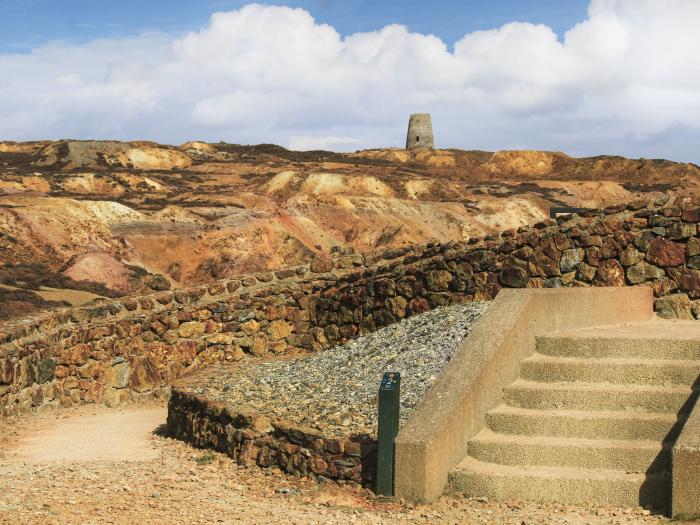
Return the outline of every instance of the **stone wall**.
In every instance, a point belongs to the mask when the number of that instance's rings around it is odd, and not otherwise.
[[[373,487],[376,470],[376,440],[370,436],[354,436],[342,438],[327,438],[314,429],[299,426],[279,419],[270,419],[256,412],[243,409],[236,411],[220,403],[205,399],[179,386],[173,389],[168,406],[168,431],[173,436],[201,448],[209,448],[225,453],[241,464],[268,467],[278,467],[287,473],[303,475],[315,475],[337,480],[345,480]]]
[[[542,287],[652,285],[656,296],[655,307],[660,316],[690,319],[700,317],[700,240],[698,236],[699,202],[684,197],[652,203],[638,202],[578,216],[563,217],[489,237],[461,242],[409,246],[380,253],[314,260],[310,265],[216,282],[208,286],[169,291],[136,298],[107,301],[90,306],[53,312],[40,317],[0,324],[0,415],[10,415],[33,409],[47,409],[84,402],[117,403],[140,397],[168,394],[169,385],[186,371],[213,362],[239,360],[247,354],[258,355],[317,350],[441,305],[494,298],[501,287]]]

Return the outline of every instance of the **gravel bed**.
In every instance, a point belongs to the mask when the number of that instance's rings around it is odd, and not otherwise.
[[[339,437],[357,434],[376,434],[378,388],[383,372],[401,372],[401,422],[405,422],[425,393],[446,366],[458,345],[469,332],[472,326],[489,305],[485,301],[439,308],[407,319],[336,347],[312,355],[294,359],[259,362],[247,361],[209,376],[194,386],[194,390],[205,397],[255,409],[263,413],[323,431],[326,436]]]

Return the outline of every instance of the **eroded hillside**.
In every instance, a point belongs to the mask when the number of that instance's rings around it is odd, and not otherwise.
[[[62,141],[56,142],[0,143],[0,289],[6,309],[21,313],[66,301],[76,304],[98,298],[205,282],[234,274],[299,264],[321,254],[360,252],[415,243],[469,238],[546,218],[550,206],[600,207],[668,193],[697,193],[700,171],[697,166],[660,160],[632,160],[616,157],[572,158],[562,153],[526,151],[487,152],[452,150],[371,150],[345,154],[321,151],[295,152],[273,145],[245,146],[191,142],[175,147],[146,142]]]

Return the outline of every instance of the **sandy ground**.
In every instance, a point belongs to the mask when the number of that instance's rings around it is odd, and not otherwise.
[[[163,423],[167,416],[167,410],[163,407],[146,409],[110,411],[112,412],[87,414],[67,419],[58,424],[45,426],[21,437],[16,446],[7,451],[7,459],[13,462],[24,462],[32,464],[67,462],[80,463],[98,461],[146,461],[156,459],[158,455],[156,449],[151,445],[153,430]]]
[[[0,523],[5,524],[187,524],[191,523],[388,524],[458,524],[487,523],[516,525],[554,523],[587,524],[656,523],[668,521],[661,517],[647,515],[642,509],[588,508],[515,502],[489,502],[482,498],[470,499],[447,495],[432,505],[414,506],[377,498],[368,490],[288,476],[279,471],[240,467],[226,456],[192,448],[181,442],[162,436],[165,408],[161,405],[111,409],[95,406],[83,407],[17,421],[0,421]]]

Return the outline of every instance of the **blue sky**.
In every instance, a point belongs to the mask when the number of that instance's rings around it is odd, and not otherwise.
[[[244,144],[272,142],[294,149],[328,149],[342,151],[403,145],[409,113],[431,112],[438,147],[488,150],[515,149],[556,150],[578,157],[606,154],[700,162],[700,30],[700,0],[491,0],[451,1],[289,0],[275,4],[247,4],[238,0],[116,0],[0,0],[0,140],[77,139],[148,140],[176,144],[190,140],[223,141]]]
[[[192,0],[0,0],[0,52],[25,52],[50,40],[66,40],[72,42],[84,42],[95,38],[130,36],[146,31],[183,32],[197,29],[205,25],[213,12],[237,9],[249,2],[237,0],[196,1]],[[259,2],[266,4],[305,8],[320,22],[332,25],[343,35],[375,30],[392,23],[405,24],[411,31],[437,35],[450,45],[467,33],[475,30],[496,28],[508,22],[521,21],[546,24],[560,34],[585,18],[588,0],[416,0],[390,1],[364,0],[291,0],[282,2]]]

